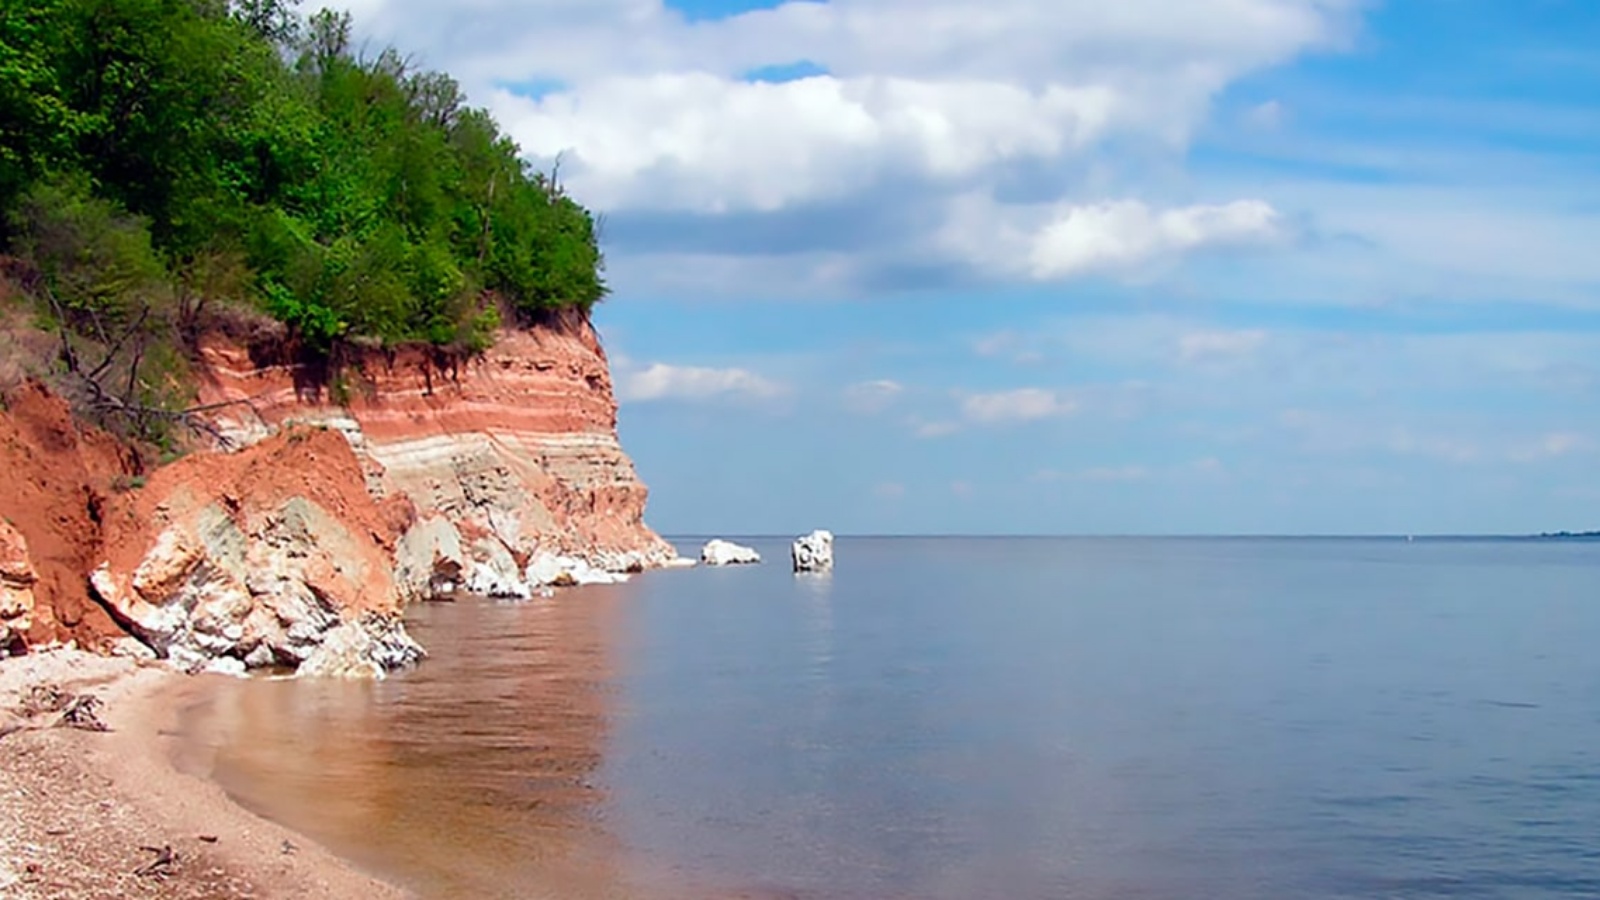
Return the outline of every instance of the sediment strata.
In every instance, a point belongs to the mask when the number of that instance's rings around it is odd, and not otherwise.
[[[33,381],[10,391],[0,415],[0,464],[12,474],[0,487],[0,649],[70,643],[100,652],[162,656],[190,670],[289,667],[308,673],[370,675],[408,664],[422,656],[397,620],[405,602],[458,591],[523,599],[559,586],[613,581],[676,560],[675,551],[642,522],[647,491],[616,439],[616,406],[605,355],[586,317],[574,313],[531,328],[505,330],[487,353],[452,358],[430,348],[358,351],[332,371],[292,357],[280,334],[243,338],[216,332],[201,337],[196,372],[217,445],[153,470],[111,436],[74,421],[64,403]]]
[[[502,330],[491,348],[477,357],[451,358],[425,347],[358,353],[331,374],[285,356],[273,339],[211,335],[201,343],[201,402],[224,405],[212,415],[218,431],[233,446],[248,446],[294,423],[316,423],[343,433],[361,462],[369,489],[377,499],[404,496],[415,506],[416,521],[396,546],[400,590],[413,598],[455,589],[502,596],[528,597],[544,585],[580,583],[667,564],[677,554],[642,521],[648,493],[616,438],[616,404],[604,351],[586,317],[573,312],[533,327]]]

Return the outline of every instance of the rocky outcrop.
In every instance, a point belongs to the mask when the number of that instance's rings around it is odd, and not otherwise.
[[[759,553],[751,548],[721,539],[714,539],[703,546],[701,553],[701,560],[705,565],[715,566],[758,564],[761,560]]]
[[[26,539],[8,522],[0,519],[0,657],[8,655],[11,649],[20,643],[30,628],[35,601],[33,589],[38,580],[29,557]]]
[[[247,668],[282,667],[313,673],[373,675],[417,660],[422,654],[398,621],[402,598],[394,580],[393,555],[396,538],[411,524],[412,511],[403,500],[382,506],[367,493],[360,463],[341,433],[304,427],[288,431],[237,454],[197,454],[156,471],[147,485],[114,498],[105,521],[107,558],[90,575],[94,590],[118,620],[159,655],[189,670],[242,671]]]
[[[201,342],[202,403],[232,403],[214,413],[214,425],[235,445],[249,445],[293,423],[318,423],[344,433],[354,449],[375,498],[408,497],[418,513],[415,527],[398,542],[399,587],[412,598],[455,588],[502,596],[529,596],[543,584],[578,583],[594,573],[626,573],[666,564],[676,553],[642,522],[647,491],[616,439],[616,407],[604,352],[586,317],[571,314],[532,328],[502,330],[491,349],[474,358],[451,358],[424,347],[356,354],[333,373],[287,358],[273,340],[208,337]]]
[[[833,535],[825,530],[817,530],[794,540],[791,549],[794,572],[822,572],[831,571],[833,564]]]

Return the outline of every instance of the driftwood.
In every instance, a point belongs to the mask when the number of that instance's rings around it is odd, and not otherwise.
[[[134,870],[134,874],[143,877],[153,877],[161,881],[175,873],[175,869],[180,860],[179,854],[169,845],[160,847],[144,846],[139,849],[157,854],[156,858],[151,862]]]

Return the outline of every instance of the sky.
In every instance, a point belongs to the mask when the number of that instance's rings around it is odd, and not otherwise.
[[[396,45],[425,66],[450,71],[541,166],[601,216],[611,295],[595,312],[619,391],[621,439],[652,491],[647,520],[666,534],[791,534],[822,526],[844,534],[1499,534],[1600,528],[1600,62],[1600,6],[1589,0],[1119,0],[837,0],[777,3],[742,0],[360,0],[350,9],[363,42]]]

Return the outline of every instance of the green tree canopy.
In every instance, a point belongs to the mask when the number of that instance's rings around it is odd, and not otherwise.
[[[349,16],[323,11],[304,21],[285,0],[0,0],[0,246],[27,261],[74,303],[120,308],[122,283],[151,295],[163,278],[181,296],[186,275],[218,259],[241,260],[251,297],[313,348],[359,337],[395,342],[473,343],[484,339],[500,307],[529,318],[560,307],[588,308],[606,294],[594,218],[547,177],[531,169],[486,112],[467,106],[457,84],[445,74],[416,70],[393,49],[368,57],[353,50]],[[107,271],[95,271],[96,259],[117,260]]]

